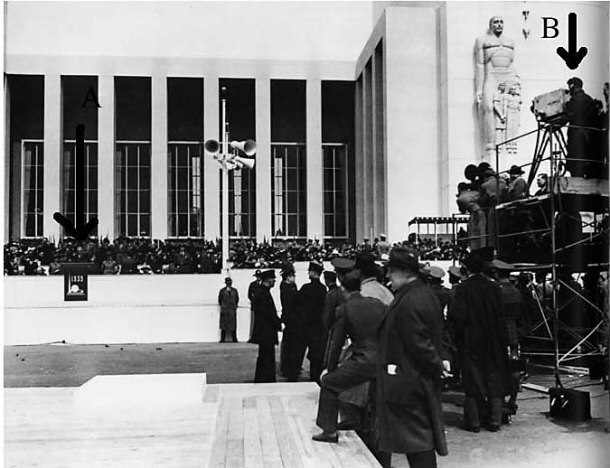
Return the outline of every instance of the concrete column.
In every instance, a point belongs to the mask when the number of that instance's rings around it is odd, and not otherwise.
[[[204,235],[207,240],[214,240],[220,237],[220,185],[219,166],[210,154],[204,153],[203,160],[203,176],[204,182],[203,186],[204,200]],[[204,140],[214,139],[219,141],[219,81],[218,77],[204,77]]]
[[[363,73],[356,82],[355,99],[355,160],[354,164],[355,178],[355,183],[354,187],[355,193],[355,208],[354,213],[356,218],[355,223],[355,232],[357,241],[361,241],[364,236],[364,228],[363,207],[364,203],[363,184],[363,127],[364,122],[363,111]]]
[[[168,154],[168,130],[167,121],[168,117],[167,102],[167,77],[161,76],[152,76],[151,103],[152,116],[151,141],[151,235],[152,239],[166,239],[168,235]]]
[[[4,239],[7,243],[10,239],[10,233],[9,229],[12,220],[9,217],[11,212],[10,209],[11,190],[10,177],[11,172],[10,137],[10,92],[8,84],[8,76],[4,75],[4,91],[5,125],[4,132],[5,142],[4,181],[4,212],[5,216],[4,227]],[[18,192],[15,196],[19,196]]]
[[[364,119],[363,126],[363,183],[362,187],[363,193],[363,223],[364,237],[368,238],[371,237],[373,226],[373,161],[373,99],[372,92],[373,88],[372,71],[372,61],[371,59],[364,69],[363,78],[363,115]]]
[[[373,150],[371,154],[373,158],[373,212],[374,238],[386,230],[386,217],[387,203],[385,177],[385,163],[386,153],[385,149],[384,100],[384,72],[383,45],[381,42],[375,49],[372,71],[373,115]]]
[[[62,100],[61,75],[45,75],[44,80],[44,167],[43,222],[43,235],[51,239],[58,239],[60,234],[60,226],[53,218],[53,214],[60,211],[61,191],[61,177],[62,129]]]
[[[98,111],[98,230],[100,238],[107,237],[112,240],[116,236],[115,225],[115,203],[116,199],[115,190],[115,128],[114,124],[115,118],[115,106],[114,75],[100,75],[98,79],[98,96],[101,107]]]
[[[271,91],[271,84],[270,79],[266,78],[256,79],[255,91],[256,138],[257,145],[256,164],[256,236],[257,242],[261,242],[265,239],[270,240],[272,236],[271,193]]]
[[[306,168],[307,226],[307,238],[323,240],[324,236],[324,227],[323,182],[322,147],[322,124],[321,120],[322,112],[321,79],[307,79],[306,84]]]

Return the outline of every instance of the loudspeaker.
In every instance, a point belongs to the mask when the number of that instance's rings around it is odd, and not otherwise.
[[[550,413],[552,417],[562,419],[573,421],[585,421],[591,419],[590,408],[590,396],[588,392],[557,387],[549,389],[550,401]]]

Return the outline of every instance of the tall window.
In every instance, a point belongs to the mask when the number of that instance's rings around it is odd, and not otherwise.
[[[169,145],[169,160],[168,173],[170,233],[170,237],[198,237],[202,235],[203,229],[203,218],[201,185],[203,160],[203,146],[199,143],[171,143]]]
[[[142,237],[150,237],[151,205],[151,166],[150,143],[117,141],[116,166],[116,179],[118,183],[118,199],[117,220],[120,233],[127,236]]]
[[[304,144],[272,144],[272,227],[274,237],[288,236],[293,237],[306,237],[306,153]]]
[[[116,227],[120,235],[140,237],[149,237],[151,233],[151,122],[152,115],[151,102],[151,80],[147,77],[115,77],[115,86],[116,106],[115,111],[116,143],[115,178],[117,190],[115,203]]]
[[[324,179],[323,183],[324,199],[324,235],[328,238],[347,238],[347,146],[343,144],[323,144],[323,169]]]
[[[43,234],[43,197],[44,183],[43,178],[44,166],[43,141],[32,141],[24,140],[22,144],[23,165],[22,169],[23,177],[22,200],[23,214],[22,219],[24,224],[22,228],[22,233],[27,237],[41,237]]]
[[[234,170],[229,173],[229,230],[230,236],[237,237],[255,237],[255,213],[255,171],[246,168],[239,170]]]
[[[85,211],[85,217],[84,221],[87,222],[92,218],[97,218],[98,214],[97,209],[97,198],[98,180],[97,176],[98,168],[97,142],[85,141],[85,152],[84,156],[85,172],[85,181],[84,185],[85,197],[84,205]],[[74,223],[76,218],[75,209],[76,198],[75,185],[75,174],[76,141],[64,141],[64,194],[63,205],[66,218]],[[97,234],[97,227],[92,231],[92,235]]]

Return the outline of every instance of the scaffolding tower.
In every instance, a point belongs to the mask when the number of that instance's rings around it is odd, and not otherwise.
[[[603,348],[610,344],[601,340],[603,327],[608,327],[608,308],[586,297],[580,285],[573,280],[573,276],[589,272],[610,274],[608,259],[608,226],[609,192],[607,178],[566,177],[567,148],[563,122],[539,122],[538,129],[496,146],[496,172],[499,173],[500,153],[502,145],[536,132],[537,136],[534,154],[527,179],[528,192],[542,164],[548,161],[548,193],[496,205],[488,222],[495,222],[495,245],[498,258],[513,264],[516,270],[542,274],[543,279],[550,273],[550,282],[542,282],[542,293],[532,291],[540,314],[536,322],[532,324],[531,341],[552,344],[555,349],[524,349],[524,354],[553,358],[556,385],[561,386],[560,371],[574,369],[569,364],[587,365],[595,359],[603,359]],[[567,312],[577,304],[591,312],[588,323],[576,322]]]

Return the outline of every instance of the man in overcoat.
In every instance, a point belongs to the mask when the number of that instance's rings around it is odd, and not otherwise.
[[[323,317],[327,292],[326,288],[320,281],[320,277],[323,271],[323,266],[316,262],[310,262],[308,272],[310,282],[302,286],[298,295],[298,306],[300,310],[300,315],[305,316],[308,343],[307,341],[308,350],[307,357],[310,362],[310,381],[319,382],[326,347]],[[299,362],[299,368],[302,361],[302,356]]]
[[[509,380],[506,328],[502,315],[500,287],[484,275],[483,271],[487,268],[486,262],[481,253],[474,251],[463,262],[467,272],[468,278],[456,287],[450,311],[451,318],[454,326],[459,349],[465,395],[463,429],[478,433],[481,426],[487,424],[488,430],[496,432],[501,424],[503,399],[507,392]],[[489,415],[485,422],[485,414]]]
[[[337,442],[339,402],[339,394],[344,391],[364,382],[368,382],[376,377],[377,355],[377,331],[385,307],[381,302],[375,299],[362,297],[359,291],[360,285],[360,278],[358,272],[352,272],[345,276],[342,287],[348,299],[338,307],[337,320],[334,326],[329,348],[327,368],[322,377],[318,412],[316,424],[323,429],[323,433],[313,436],[313,440],[324,442]],[[339,359],[345,340],[349,337],[351,341],[351,356],[339,364]]]
[[[261,282],[260,278],[261,270],[256,270],[254,276],[255,280],[250,283],[248,289],[247,295],[251,305],[250,324],[250,331],[249,338],[248,342],[252,343],[252,338],[254,326],[255,317],[254,316],[254,311],[252,305],[254,294],[257,288],[260,287]]]
[[[220,322],[219,326],[221,331],[221,336],[220,343],[225,342],[227,333],[233,334],[233,342],[238,342],[236,327],[236,313],[239,301],[239,295],[237,289],[232,287],[232,279],[227,277],[225,280],[225,287],[219,291],[218,302],[220,309]]]
[[[441,402],[441,377],[444,371],[441,355],[443,318],[440,305],[434,293],[418,278],[419,264],[416,253],[403,247],[396,247],[390,253],[387,267],[395,297],[383,316],[379,333],[379,357],[377,375],[377,429],[379,441],[379,449],[386,452],[405,453],[411,468],[436,468],[436,454],[447,455],[448,451],[445,436]]]
[[[284,325],[280,354],[280,373],[290,381],[296,381],[300,368],[294,369],[291,358],[288,354],[292,352],[294,341],[299,339],[298,330],[295,330],[295,324],[298,329],[298,323],[295,323],[295,316],[297,313],[297,299],[298,291],[295,280],[297,275],[291,263],[284,266],[281,272],[282,280],[280,284],[280,298],[282,310],[281,320]]]
[[[275,284],[276,278],[274,270],[268,270],[261,273],[260,277],[261,281],[261,286],[255,289],[252,301],[252,307],[255,317],[254,327],[251,341],[259,346],[254,382],[256,383],[276,381],[275,368],[275,347],[278,343],[278,339],[277,332],[281,330],[281,323],[280,319],[277,315],[276,307],[272,296],[270,290]]]

